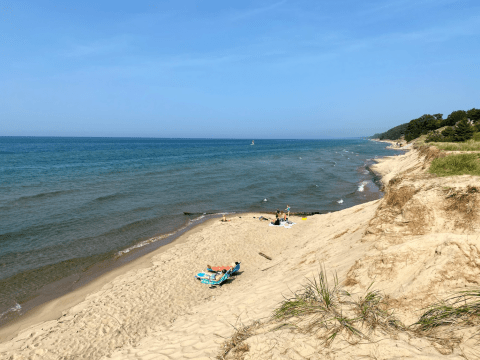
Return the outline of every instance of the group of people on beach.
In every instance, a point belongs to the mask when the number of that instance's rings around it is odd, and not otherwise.
[[[283,217],[283,221],[287,221],[290,214],[290,208],[288,204],[287,205],[285,210],[280,212],[279,208],[278,210],[277,208],[276,215],[276,219],[274,223],[274,225],[280,225],[281,220]]]

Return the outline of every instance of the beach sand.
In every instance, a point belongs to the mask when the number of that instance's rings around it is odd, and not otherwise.
[[[188,232],[176,241],[98,279],[87,286],[38,308],[22,320],[0,330],[0,359],[214,359],[221,354],[225,341],[245,326],[256,324],[248,337],[238,346],[230,350],[226,359],[348,359],[360,358],[383,359],[405,358],[426,359],[454,359],[477,358],[480,353],[475,337],[468,339],[476,328],[461,329],[454,334],[464,337],[453,346],[407,332],[391,334],[375,332],[368,339],[352,342],[348,335],[339,336],[328,348],[316,332],[301,332],[289,327],[271,331],[277,324],[271,321],[272,312],[284,299],[316,276],[323,267],[331,279],[335,271],[344,288],[353,294],[363,294],[371,284],[388,298],[396,315],[405,324],[413,324],[422,313],[421,309],[452,291],[478,285],[480,272],[478,218],[470,214],[468,218],[456,208],[446,207],[447,191],[460,190],[479,182],[476,177],[435,178],[425,173],[428,164],[423,154],[413,150],[403,155],[381,159],[372,169],[382,175],[386,190],[385,198],[333,213],[311,216],[304,220],[299,217],[290,217],[296,224],[290,229],[269,226],[269,222],[257,219],[261,215],[272,218],[269,214],[233,214],[226,223],[212,219]],[[220,287],[211,288],[194,279],[195,274],[206,269],[206,265],[228,265],[234,261],[241,261],[240,273]],[[259,252],[268,255],[272,260],[260,256]]]

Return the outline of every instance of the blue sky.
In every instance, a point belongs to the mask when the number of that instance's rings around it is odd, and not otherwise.
[[[0,136],[111,136],[237,138],[312,138],[366,136],[385,130],[427,113],[443,113],[480,107],[480,2],[476,0],[438,0],[234,1],[199,0],[173,1],[85,1],[80,2],[0,0]]]

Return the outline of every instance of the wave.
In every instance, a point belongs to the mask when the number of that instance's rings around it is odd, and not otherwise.
[[[148,239],[140,242],[116,253],[117,258],[132,251],[132,250],[140,248],[169,237],[174,235],[182,231],[198,222],[203,219],[208,215],[206,213],[188,221],[187,224],[180,228],[175,231]],[[217,213],[212,215],[218,215],[229,214],[229,212],[222,213]]]
[[[42,199],[54,197],[72,193],[79,191],[77,190],[57,190],[59,191],[45,192],[33,195],[24,196],[20,197],[15,200],[11,201],[13,203],[21,201],[22,202],[26,201]]]
[[[95,199],[91,201],[93,202],[102,202],[114,200],[124,198],[128,195],[120,193],[114,193],[116,194],[112,194],[98,197]]]
[[[175,234],[177,232],[174,232],[170,233],[159,236],[142,241],[134,245],[123,250],[117,252],[116,255],[117,258],[135,249],[140,248],[152,243],[166,238],[170,236]]]
[[[359,185],[357,191],[360,192],[364,192],[365,188],[365,185],[369,184],[368,183],[368,181],[362,181]]]
[[[0,314],[0,319],[9,313],[16,312],[20,311],[22,308],[20,304],[16,303],[13,307],[1,313]]]

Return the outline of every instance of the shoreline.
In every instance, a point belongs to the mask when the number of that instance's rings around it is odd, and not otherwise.
[[[146,256],[175,241],[186,233],[205,222],[220,217],[223,212],[217,213],[184,213],[184,215],[190,216],[197,215],[198,217],[190,220],[188,225],[179,228],[170,233],[157,235],[149,239],[144,240],[123,250],[118,251],[119,254],[90,266],[81,273],[70,276],[45,285],[32,294],[30,299],[17,304],[20,308],[18,312],[12,308],[6,311],[4,317],[0,318],[0,343],[2,340],[2,334],[5,329],[15,325],[16,322],[24,323],[31,314],[37,314],[42,306],[48,306],[48,303],[68,296],[71,293],[82,293],[81,289],[88,286],[99,278],[105,276],[109,278],[109,273],[114,271],[135,261],[139,258]],[[306,211],[292,212],[291,216],[308,216],[325,214],[340,211],[344,209],[328,209],[316,211]],[[382,185],[379,175],[372,171],[371,165],[367,165],[366,168],[372,177],[371,182],[379,189],[371,192],[382,192]],[[258,212],[258,215],[275,215],[274,211],[270,212]],[[233,215],[242,214],[242,212],[224,212],[227,214]],[[76,278],[73,282],[68,280],[69,277]]]
[[[124,346],[138,348],[142,347],[139,343],[148,338],[148,334],[163,333],[173,326],[185,324],[182,318],[196,313],[198,305],[206,311],[205,316],[212,320],[211,307],[218,309],[225,306],[228,313],[230,305],[237,304],[237,301],[229,302],[232,296],[238,296],[240,289],[256,284],[257,280],[272,272],[277,275],[277,284],[281,284],[286,292],[289,286],[280,269],[279,259],[292,253],[290,249],[297,247],[292,240],[323,218],[334,219],[341,213],[353,213],[368,207],[370,212],[357,217],[357,221],[365,220],[371,212],[373,204],[380,200],[376,200],[333,213],[311,216],[305,222],[299,217],[290,217],[296,224],[290,229],[268,227],[267,221],[259,221],[257,213],[236,214],[229,217],[232,222],[224,223],[212,219],[194,228],[180,239],[95,280],[84,288],[41,306],[27,319],[0,330],[0,353],[7,351],[16,352],[20,343],[39,340],[52,335],[58,341],[67,342],[64,348],[54,350],[62,352],[76,352],[76,348],[72,346],[70,338],[81,329],[85,332],[87,328],[92,332],[85,334],[91,343],[85,344],[87,348],[85,358],[101,358],[88,350],[94,347],[97,351],[101,347],[102,356],[113,353],[104,348],[103,342],[92,345],[97,340],[93,334],[97,334],[98,321],[86,320],[85,316],[103,316],[102,322],[111,320],[108,313],[112,314],[123,324],[120,314],[111,307],[131,305],[135,308],[142,301],[147,301],[146,310],[159,301],[139,296],[138,292],[142,292],[146,280],[168,273],[159,284],[163,286],[167,279],[172,279],[171,272],[161,264],[169,263],[184,264],[188,262],[199,263],[194,259],[188,260],[189,256],[176,258],[176,254],[185,253],[185,249],[194,246],[205,250],[214,247],[220,250],[212,261],[216,264],[229,263],[233,260],[240,260],[242,264],[239,275],[223,286],[211,289],[193,279],[194,273],[203,269],[206,265],[184,269],[172,283],[181,288],[178,292],[186,291],[195,295],[195,300],[181,295],[176,301],[162,302],[169,309],[156,309],[164,314],[165,318],[161,325],[157,325],[133,342],[127,336],[123,336]],[[215,326],[208,325],[210,340],[204,343],[214,352],[223,339],[223,335],[216,337],[210,333],[224,334],[232,330],[231,324],[235,323],[237,316],[231,314]],[[280,291],[274,297],[267,294],[262,295],[262,306],[258,307],[258,300],[247,296],[244,300],[255,307],[247,312],[247,317],[242,316],[242,321],[247,321],[257,310],[261,310],[267,305],[271,306],[281,300],[282,296]],[[34,353],[40,349],[40,356],[46,356],[48,352],[40,345],[34,345],[30,348]],[[237,225],[246,232],[243,242],[239,243]],[[211,259],[207,251],[197,252],[193,256]],[[120,294],[129,296],[136,301],[117,301]],[[336,235],[342,224],[338,224],[328,231]],[[271,261],[259,256],[258,252],[264,253],[271,257]],[[257,238],[259,230],[270,236]],[[229,241],[227,245],[224,238],[235,239],[235,245]],[[239,253],[243,253],[242,258],[231,258]],[[177,281],[181,279],[187,283],[185,287]],[[117,321],[113,320],[113,327],[119,328]],[[186,309],[182,310],[184,303],[188,303]],[[194,287],[193,292],[188,291],[190,286]],[[126,323],[126,332],[131,333]],[[136,288],[129,292],[131,285]],[[110,304],[115,299],[117,305]],[[84,321],[74,321],[85,317]],[[108,295],[113,292],[118,296]],[[160,272],[155,271],[162,266]],[[175,288],[168,287],[171,292]],[[231,246],[236,246],[233,252]],[[188,337],[188,331],[183,334]],[[208,234],[210,239],[206,241]]]
[[[232,222],[224,223],[210,219],[188,231],[170,244],[161,247],[94,280],[86,286],[35,309],[31,316],[0,330],[0,353],[17,349],[8,339],[16,338],[17,342],[32,343],[33,350],[52,351],[41,345],[42,338],[49,334],[60,341],[62,332],[84,331],[84,342],[88,354],[108,355],[114,358],[129,358],[127,353],[135,353],[155,343],[152,337],[170,333],[178,326],[190,326],[207,321],[212,314],[209,309],[216,308],[228,321],[208,325],[208,333],[229,333],[233,329],[226,323],[238,321],[246,322],[265,316],[265,309],[270,309],[283,298],[282,291],[297,288],[305,276],[312,276],[320,263],[338,261],[338,274],[345,277],[359,256],[346,250],[353,247],[366,252],[369,244],[359,243],[382,199],[368,202],[335,212],[308,217],[307,222],[298,217],[290,216],[297,224],[290,229],[277,229],[269,227],[267,222],[258,221],[258,215],[271,215],[262,213],[245,213],[228,215]],[[242,267],[239,275],[222,287],[211,289],[191,280],[195,272],[203,270],[207,261],[219,265],[241,260]],[[126,333],[113,336],[117,343],[110,345],[98,343],[93,335],[96,331],[85,325],[91,322],[98,325],[95,318],[115,329],[121,323]],[[384,165],[397,162],[402,155],[378,159],[372,170],[384,179],[392,174],[391,166]],[[263,284],[269,287],[270,291],[250,292],[254,296],[238,299],[240,293],[244,294]],[[222,336],[205,342],[216,351],[222,340]],[[344,246],[339,255],[337,249],[331,254],[327,247]],[[260,250],[274,259],[269,261],[257,255]],[[236,309],[248,309],[247,316],[240,315]],[[188,332],[183,332],[183,340],[196,335]],[[166,296],[165,300],[156,299],[160,290]],[[105,312],[114,315],[116,321],[104,316]],[[140,318],[133,324],[128,319],[132,316]],[[167,307],[167,312],[157,306],[158,302]],[[121,308],[129,307],[130,311],[123,315]],[[308,249],[316,251],[311,256],[304,252]],[[320,242],[325,249],[317,253]],[[143,322],[149,322],[148,327],[142,330]],[[201,322],[194,314],[203,314]],[[139,335],[131,335],[131,331],[137,331]],[[323,229],[320,234],[317,229],[318,225]],[[119,301],[118,297],[125,297],[124,301]],[[152,322],[151,316],[159,320]],[[77,317],[85,320],[76,322]],[[312,236],[319,238],[312,242]],[[186,351],[194,351],[187,346]],[[71,353],[77,353],[73,347]]]
[[[177,244],[181,244],[186,241],[187,237],[201,230],[201,229],[217,219],[217,216],[206,220],[199,224],[194,224],[184,232],[175,237],[166,244],[158,246],[156,249],[149,251],[145,254],[138,254],[134,259],[122,264],[120,263],[103,273],[77,288],[64,294],[42,303],[36,306],[31,309],[21,317],[13,320],[0,327],[0,344],[5,341],[9,340],[21,331],[26,328],[37,323],[53,320],[61,316],[64,311],[73,307],[84,300],[89,294],[99,290],[103,286],[117,277],[122,275],[130,271],[148,267],[152,257],[167,251],[173,246]]]
[[[209,220],[220,217],[220,214],[211,214],[190,220],[188,224],[166,234],[160,234],[151,238],[147,239],[125,249],[118,251],[116,255],[96,263],[86,268],[82,273],[71,275],[43,286],[30,296],[33,298],[17,304],[20,308],[20,314],[15,313],[19,310],[13,310],[13,317],[9,318],[9,311],[6,312],[4,318],[0,318],[0,335],[2,329],[14,323],[37,308],[51,301],[61,298],[86,286],[100,277],[107,276],[111,272],[155,251],[175,241],[185,233],[191,230]],[[69,277],[79,277],[74,281],[68,281]],[[50,290],[55,287],[54,291]]]
[[[31,300],[21,304],[22,308],[26,307],[26,311],[19,316],[0,324],[0,344],[13,338],[20,332],[29,327],[38,323],[50,321],[61,317],[62,313],[82,302],[88,295],[97,291],[117,277],[121,276],[130,271],[149,267],[149,263],[153,257],[165,252],[176,245],[185,243],[190,236],[219,220],[222,213],[208,214],[206,218],[199,223],[193,223],[178,229],[172,234],[158,241],[149,243],[118,259],[113,258],[94,265],[93,268],[102,268],[100,272],[82,277],[79,285],[74,284],[69,286],[69,289],[62,293],[53,295],[45,300],[35,301],[33,305],[29,304]],[[289,217],[298,219],[305,217],[335,213],[346,209],[305,212],[292,212]],[[254,217],[267,216],[274,220],[275,212],[260,212],[226,213],[227,219],[233,217],[242,217],[242,215],[255,215]],[[372,177],[376,178],[380,176],[368,167]],[[45,286],[50,287],[63,280],[63,279]],[[379,192],[383,192],[373,178],[372,181],[379,188]],[[106,262],[110,262],[106,267],[101,266]]]

